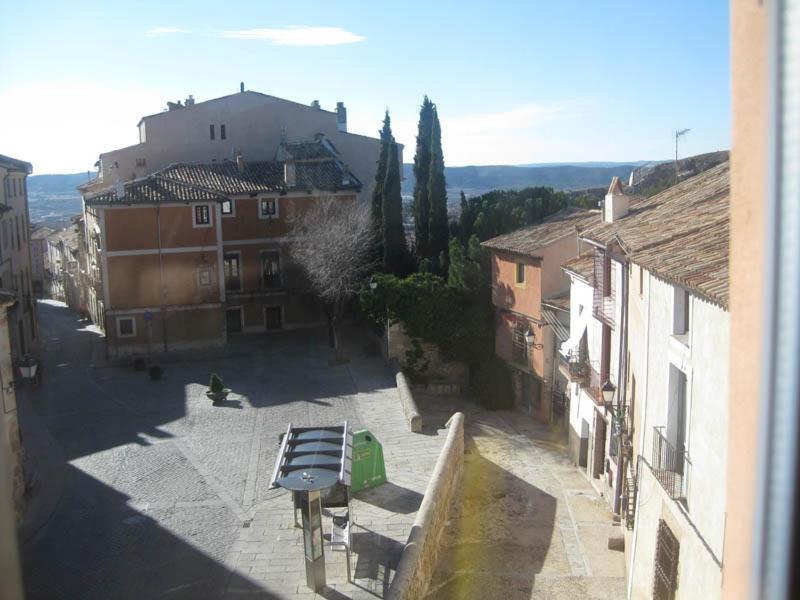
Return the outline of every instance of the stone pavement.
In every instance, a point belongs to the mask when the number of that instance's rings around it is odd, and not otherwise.
[[[355,507],[354,552],[355,584],[346,584],[344,553],[326,551],[329,587],[321,596],[328,598],[380,596],[388,585],[444,438],[443,432],[429,431],[427,435],[408,434],[392,376],[378,357],[366,353],[366,340],[354,337],[344,352],[353,359],[349,364],[330,366],[324,331],[292,332],[238,340],[222,350],[160,359],[165,378],[157,383],[130,367],[110,366],[103,361],[103,344],[96,331],[58,302],[39,302],[40,330],[43,343],[44,377],[41,387],[25,390],[19,411],[30,413],[22,433],[47,442],[36,445],[41,474],[33,491],[33,504],[53,507],[23,547],[23,572],[27,599],[54,598],[275,598],[312,596],[305,586],[301,531],[292,527],[292,506],[288,494],[268,487],[280,435],[291,421],[294,425],[337,424],[347,419],[352,427],[368,427],[384,447],[389,484],[360,495]],[[213,407],[204,394],[211,371],[218,373],[233,391],[224,407]],[[36,502],[47,495],[54,500]]]
[[[425,420],[435,426],[447,419],[455,408],[465,413],[465,462],[461,512],[446,531],[442,554],[427,597],[438,600],[481,599],[526,600],[530,598],[564,599],[589,598],[619,599],[625,597],[624,553],[607,549],[608,536],[619,531],[604,500],[597,495],[590,483],[568,460],[565,447],[557,435],[523,415],[506,411],[490,412],[469,404],[424,396],[418,400]]]

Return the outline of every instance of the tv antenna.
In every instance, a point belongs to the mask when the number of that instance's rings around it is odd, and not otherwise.
[[[675,182],[677,185],[679,177],[678,156],[678,142],[680,137],[686,134],[692,130],[689,128],[679,130],[674,131],[675,142]]]

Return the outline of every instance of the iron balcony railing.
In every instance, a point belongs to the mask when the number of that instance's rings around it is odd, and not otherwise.
[[[587,353],[579,347],[569,349],[566,356],[561,355],[567,365],[568,371],[572,379],[581,379],[587,376],[589,372],[589,366]]]
[[[685,459],[683,450],[675,448],[668,440],[662,427],[654,427],[653,440],[652,468],[657,480],[672,499],[681,499],[683,495],[683,490]]]
[[[625,512],[625,522],[627,530],[633,530],[635,522],[635,513],[637,489],[637,482],[633,470],[631,460],[626,464],[625,477],[625,482],[623,504]]]

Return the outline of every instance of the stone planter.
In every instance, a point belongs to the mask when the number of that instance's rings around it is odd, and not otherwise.
[[[231,390],[229,389],[225,389],[219,392],[206,391],[206,396],[211,399],[213,404],[217,405],[225,401],[227,397]]]

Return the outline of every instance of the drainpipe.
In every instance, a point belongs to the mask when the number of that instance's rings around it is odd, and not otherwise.
[[[620,331],[619,356],[618,363],[619,367],[617,397],[618,414],[625,405],[627,382],[627,351],[628,297],[628,277],[629,263],[620,261],[621,271],[622,294]],[[615,491],[614,506],[620,508],[615,512],[621,513],[620,501],[625,464],[622,446],[618,443],[618,466],[616,480],[614,484]]]
[[[156,209],[157,223],[157,237],[159,264],[159,293],[162,334],[163,347],[165,354],[168,350],[167,331],[164,297],[165,293],[163,271],[163,264],[162,245],[160,232],[161,228],[160,221],[160,205],[157,205]]]

